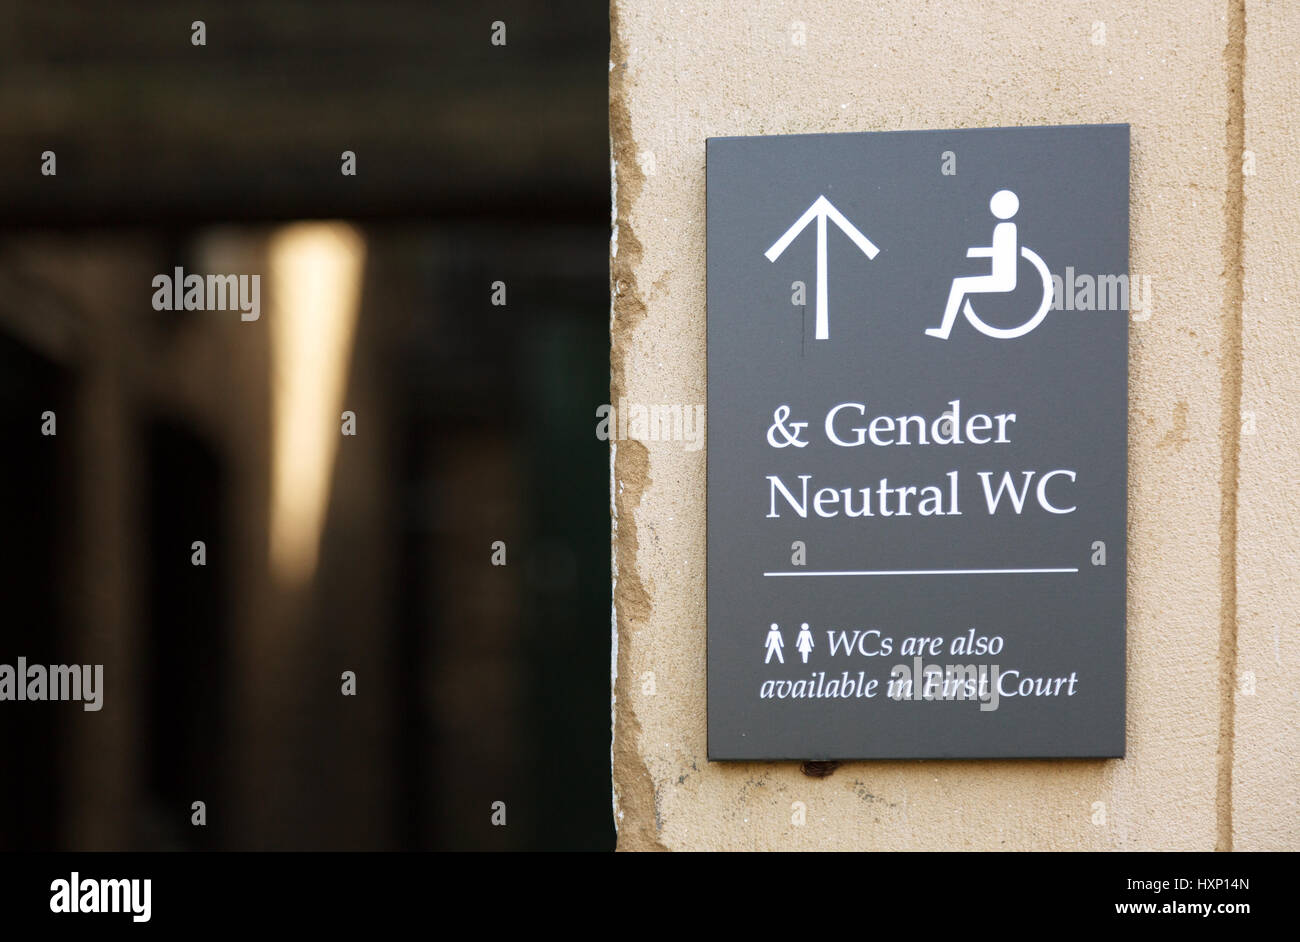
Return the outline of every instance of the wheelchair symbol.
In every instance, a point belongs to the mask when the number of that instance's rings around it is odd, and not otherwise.
[[[1019,255],[1030,262],[1039,274],[1043,287],[1042,299],[1033,316],[1018,326],[1010,328],[998,328],[984,322],[972,308],[969,296],[975,294],[1004,294],[1013,291],[1017,284],[1017,225],[1009,221],[1019,209],[1018,197],[1011,190],[999,190],[990,200],[990,211],[1002,221],[995,225],[991,245],[972,247],[967,250],[967,258],[988,257],[991,261],[990,275],[957,277],[953,279],[941,327],[925,329],[926,335],[947,340],[954,324],[959,308],[971,325],[980,332],[996,339],[1014,339],[1029,333],[1041,324],[1051,307],[1054,295],[1050,272],[1041,258],[1028,247],[1019,246]]]

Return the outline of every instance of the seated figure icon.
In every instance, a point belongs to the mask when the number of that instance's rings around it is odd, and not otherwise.
[[[990,201],[990,211],[1000,221],[995,225],[990,245],[969,247],[966,254],[968,258],[990,258],[990,271],[989,275],[961,276],[953,279],[940,327],[925,329],[926,335],[942,339],[949,339],[959,308],[972,326],[987,336],[999,339],[1012,339],[1029,333],[1043,321],[1053,302],[1053,287],[1050,273],[1042,259],[1026,246],[1018,246],[1017,224],[1011,221],[1019,209],[1019,199],[1013,191],[1005,189],[995,192]],[[1016,327],[1000,328],[988,324],[977,317],[968,297],[975,294],[1006,294],[1014,291],[1018,283],[1017,270],[1018,256],[1026,259],[1037,269],[1043,284],[1043,296],[1038,309],[1030,319]]]

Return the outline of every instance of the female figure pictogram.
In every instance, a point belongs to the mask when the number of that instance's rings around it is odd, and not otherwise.
[[[802,623],[801,628],[796,641],[796,648],[802,656],[802,660],[806,665],[810,653],[814,646],[814,642],[812,636],[808,623]]]

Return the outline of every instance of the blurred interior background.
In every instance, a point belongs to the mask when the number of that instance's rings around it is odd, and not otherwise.
[[[610,797],[608,449],[595,435],[596,407],[608,399],[608,18],[604,4],[372,2],[231,0],[201,10],[158,0],[113,6],[15,1],[0,8],[0,523],[1,663],[104,664],[104,709],[86,713],[78,703],[0,702],[0,849],[611,849]],[[153,278],[183,272],[261,275],[260,319],[244,322],[237,311],[155,311]],[[505,22],[506,46],[491,44],[492,21]],[[207,45],[192,45],[193,20],[203,18]],[[343,671],[355,672],[356,696],[342,696]],[[206,827],[191,824],[195,800],[206,803]],[[343,151],[355,153],[356,176],[341,174]],[[490,823],[496,801],[506,803],[506,826]],[[506,566],[492,566],[494,542],[505,543]],[[492,305],[493,282],[505,283],[506,305]],[[44,152],[55,153],[56,175],[41,174]],[[207,564],[194,566],[194,541],[203,541]],[[41,434],[52,411],[57,435]]]

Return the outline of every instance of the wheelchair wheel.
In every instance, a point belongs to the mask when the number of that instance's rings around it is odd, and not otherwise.
[[[998,328],[983,322],[975,313],[967,297],[963,302],[963,312],[970,324],[983,334],[998,339],[1011,339],[1023,336],[1033,330],[1043,321],[1051,307],[1054,294],[1050,272],[1041,257],[1023,245],[1020,250],[1021,256],[1031,262],[1040,274],[1043,286],[1043,295],[1042,300],[1036,312],[1028,321],[1014,328]]]

